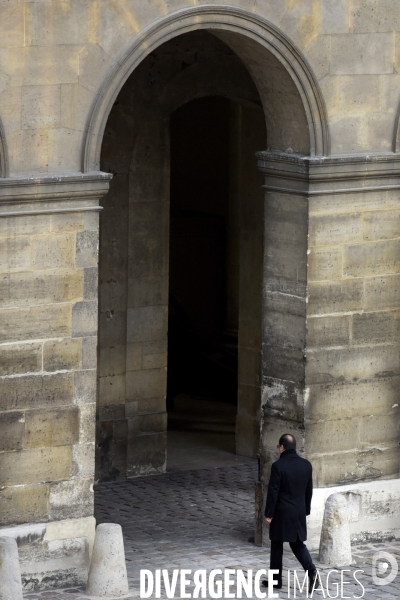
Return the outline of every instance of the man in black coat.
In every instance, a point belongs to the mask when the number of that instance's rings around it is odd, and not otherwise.
[[[310,515],[311,502],[313,486],[312,481],[312,466],[310,462],[300,457],[296,452],[296,439],[290,434],[283,434],[279,440],[278,446],[280,453],[280,459],[272,464],[265,513],[266,520],[270,526],[269,535],[271,542],[270,569],[279,569],[276,588],[280,589],[282,585],[282,569],[283,543],[288,541],[294,554],[304,569],[308,572],[310,593],[313,587],[316,575],[316,568],[312,561],[309,551],[303,542],[307,539],[306,515]]]

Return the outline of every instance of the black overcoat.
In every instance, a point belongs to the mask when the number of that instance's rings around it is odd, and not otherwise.
[[[312,483],[312,467],[309,461],[298,456],[294,449],[283,451],[278,461],[272,464],[265,512],[265,516],[273,519],[270,525],[270,540],[277,541],[295,542],[298,536],[301,541],[305,541],[307,537],[306,515],[310,514],[313,484]]]

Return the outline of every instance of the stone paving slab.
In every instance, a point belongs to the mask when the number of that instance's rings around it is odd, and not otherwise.
[[[250,463],[237,466],[168,473],[160,475],[137,478],[122,482],[102,484],[95,487],[95,515],[98,523],[105,522],[119,523],[123,527],[128,576],[131,591],[130,600],[139,598],[140,569],[148,569],[153,572],[157,569],[167,569],[171,577],[174,569],[205,569],[208,573],[214,569],[240,569],[247,573],[251,568],[253,576],[257,570],[268,568],[268,548],[258,548],[248,541],[253,534],[254,502],[254,484],[257,474],[257,465]],[[373,555],[380,550],[390,552],[400,564],[400,541],[383,544],[364,544],[353,548],[353,564],[344,568],[350,569],[347,580],[352,579],[353,583],[345,586],[345,596],[361,596],[362,588],[353,580],[352,573],[356,568],[365,571],[356,575],[365,589],[363,597],[367,600],[388,600],[400,598],[400,574],[391,584],[383,586],[374,585],[372,579],[372,567]],[[24,599],[87,600],[84,590],[76,586],[67,589],[24,594]],[[284,567],[289,570],[292,583],[294,569],[301,581],[301,568],[287,546],[284,552]],[[313,596],[318,599],[328,597],[326,589],[326,579],[330,569],[317,564],[315,553],[313,557],[320,570],[324,591],[316,590]],[[340,583],[340,573],[332,572],[329,576],[329,589],[331,596],[335,596],[335,583]],[[288,598],[287,570],[284,574],[284,585],[278,596]],[[194,590],[193,577],[188,577],[191,581],[188,591]],[[304,598],[307,594],[297,592],[296,597]],[[161,598],[168,598],[162,587]],[[174,598],[181,598],[177,590]]]

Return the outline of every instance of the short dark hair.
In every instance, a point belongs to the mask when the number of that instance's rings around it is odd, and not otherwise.
[[[294,436],[286,433],[281,436],[279,440],[279,446],[284,446],[285,450],[294,449],[296,449],[296,440]]]

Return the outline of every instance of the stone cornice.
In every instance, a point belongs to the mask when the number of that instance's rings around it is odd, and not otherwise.
[[[37,214],[60,212],[73,212],[85,210],[102,210],[99,206],[99,200],[107,193],[112,175],[100,171],[88,173],[44,174],[28,176],[14,177],[0,179],[0,214],[4,216]]]
[[[400,189],[400,155],[392,153],[375,153],[351,155],[340,155],[325,157],[314,157],[278,152],[270,152],[266,151],[256,153],[259,170],[266,175],[266,183],[264,187],[268,190],[304,195],[334,194],[364,192],[396,189]]]

